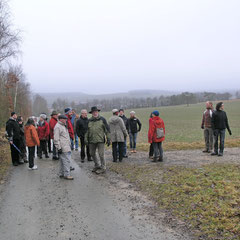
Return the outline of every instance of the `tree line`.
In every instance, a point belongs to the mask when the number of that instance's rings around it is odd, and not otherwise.
[[[26,78],[21,65],[17,64],[17,59],[20,53],[21,31],[14,28],[10,18],[11,14],[8,3],[4,0],[0,0],[0,112],[1,110],[0,119],[0,127],[4,126],[7,119],[12,111],[16,111],[25,118],[31,114],[32,108],[30,84],[26,80]]]
[[[232,98],[232,94],[228,93],[229,92],[224,93],[204,92],[196,93],[185,92],[176,95],[168,96],[163,96],[148,98],[137,98],[125,97],[121,98],[121,97],[110,99],[103,99],[101,100],[95,99],[85,102],[81,102],[77,103],[73,102],[68,102],[67,100],[58,98],[52,105],[52,109],[62,112],[64,108],[69,107],[69,106],[73,108],[78,112],[82,109],[89,109],[93,106],[97,106],[101,108],[102,111],[109,111],[115,108],[133,109],[140,108],[156,107],[167,106],[181,105],[186,104],[186,105],[199,103],[207,101],[228,100]]]

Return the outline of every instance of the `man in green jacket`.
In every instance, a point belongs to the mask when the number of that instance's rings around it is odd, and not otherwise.
[[[85,141],[86,145],[89,145],[90,154],[93,159],[95,166],[92,172],[94,172],[98,174],[105,173],[106,169],[106,162],[104,156],[104,147],[105,141],[109,147],[110,143],[110,138],[109,127],[107,123],[106,119],[99,115],[99,111],[101,111],[95,106],[94,105],[89,113],[93,115],[92,116],[89,120],[88,127],[88,129],[85,135]],[[100,161],[99,160],[96,155],[96,150],[98,150]]]

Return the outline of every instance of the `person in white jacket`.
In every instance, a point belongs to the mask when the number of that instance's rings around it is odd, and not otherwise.
[[[70,174],[71,151],[71,143],[69,134],[66,123],[68,118],[64,115],[60,115],[58,118],[58,122],[54,128],[54,144],[57,150],[59,155],[60,165],[60,178],[63,178],[69,180],[73,180],[73,178]]]

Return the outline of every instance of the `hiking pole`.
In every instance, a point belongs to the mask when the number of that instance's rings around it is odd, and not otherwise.
[[[22,154],[18,147],[13,143],[12,142],[13,147],[21,154]]]

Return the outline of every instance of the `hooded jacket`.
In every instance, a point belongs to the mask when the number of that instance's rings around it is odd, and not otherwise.
[[[231,132],[228,122],[228,120],[226,112],[222,110],[217,110],[213,112],[212,117],[212,129],[214,130],[216,129],[223,130],[227,128],[229,132]]]
[[[110,118],[108,122],[109,123],[110,133],[111,141],[114,142],[124,142],[124,140],[127,136],[127,131],[124,123],[122,118],[119,117],[115,115]]]
[[[156,116],[154,117],[149,119],[149,125],[148,138],[148,142],[150,143],[157,142],[161,142],[165,140],[165,136],[162,138],[157,138],[157,128],[163,128],[164,132],[164,136],[165,134],[165,127],[164,122],[160,117]]]
[[[49,127],[49,123],[48,125],[47,121],[43,120],[45,121],[43,123],[39,121],[39,124],[37,130],[40,141],[43,140],[47,140],[49,137],[49,132],[50,134]]]
[[[54,128],[57,123],[57,119],[53,117],[52,117],[49,122],[50,134],[50,138],[53,139],[54,137]]]
[[[67,127],[62,122],[58,121],[59,122],[55,125],[54,132],[54,144],[57,150],[63,150],[61,151],[65,153],[67,152],[71,152],[71,143],[69,133]]]
[[[37,145],[38,147],[40,144],[40,143],[37,131],[35,127],[36,126],[31,125],[27,125],[29,126],[25,126],[24,129],[25,134],[26,146],[31,147],[33,147]]]
[[[74,137],[74,131],[73,126],[71,122],[71,118],[70,115],[66,114],[67,118],[68,118],[67,123],[67,127],[69,134],[70,137],[73,141]]]
[[[86,144],[93,143],[93,144],[100,143],[105,143],[105,136],[109,142],[110,140],[109,127],[105,118],[99,116],[96,118],[92,117],[89,119],[88,128],[88,129],[85,135],[85,142]]]

